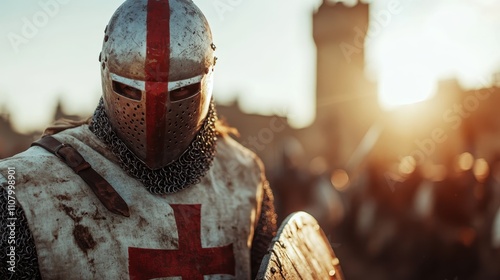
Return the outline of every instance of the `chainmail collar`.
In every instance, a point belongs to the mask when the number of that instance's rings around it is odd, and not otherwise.
[[[217,137],[217,133],[215,129],[215,123],[217,117],[214,102],[211,102],[209,111],[205,120],[200,130],[184,153],[175,161],[160,169],[154,170],[149,169],[145,164],[136,157],[116,135],[106,114],[102,97],[92,118],[89,128],[99,139],[103,141],[112,152],[119,158],[121,167],[131,176],[142,182],[148,191],[155,194],[163,194],[174,193],[200,182],[201,178],[206,174],[210,167],[214,157]]]

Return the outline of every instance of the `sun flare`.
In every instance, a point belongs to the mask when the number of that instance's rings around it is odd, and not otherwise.
[[[389,110],[402,105],[406,105],[423,101],[433,96],[436,88],[435,84],[436,82],[432,76],[425,74],[425,70],[423,68],[419,73],[417,69],[423,67],[417,67],[414,65],[406,69],[394,66],[395,70],[385,74],[382,78],[379,85],[379,102],[382,108]]]

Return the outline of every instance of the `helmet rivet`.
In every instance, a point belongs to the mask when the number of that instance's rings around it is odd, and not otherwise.
[[[214,43],[211,43],[211,47],[213,50],[214,52],[216,49],[216,47]]]

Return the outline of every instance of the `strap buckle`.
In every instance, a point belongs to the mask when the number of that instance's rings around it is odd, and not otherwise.
[[[59,150],[65,147],[69,147],[74,148],[69,144],[62,143],[54,149],[54,154],[60,159],[65,160],[65,158],[63,156],[59,154]]]

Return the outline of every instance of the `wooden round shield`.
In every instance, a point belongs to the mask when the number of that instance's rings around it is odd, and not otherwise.
[[[339,262],[327,238],[317,222],[312,216],[304,212],[297,212],[291,214],[284,220],[270,246],[268,252],[264,257],[258,273],[256,279],[329,279],[342,280],[344,279]]]

